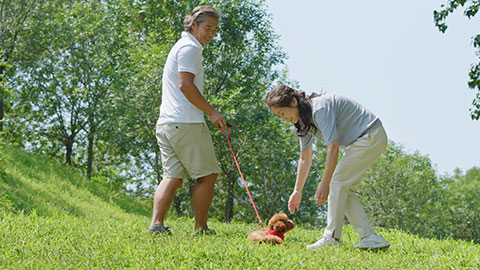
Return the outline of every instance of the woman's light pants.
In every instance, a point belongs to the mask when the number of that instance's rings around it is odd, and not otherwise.
[[[352,190],[355,186],[359,184],[364,173],[368,168],[381,154],[386,148],[388,141],[386,133],[382,125],[364,136],[359,138],[346,149],[346,152],[338,164],[335,170],[330,183],[330,191],[328,199],[328,211],[327,226],[324,234],[340,239],[345,215],[346,215],[352,225],[359,234],[361,238],[375,233],[359,200]]]

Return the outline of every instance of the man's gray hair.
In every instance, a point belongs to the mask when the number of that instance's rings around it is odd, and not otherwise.
[[[192,29],[193,22],[197,22],[197,24],[202,22],[206,20],[206,16],[209,16],[219,20],[221,16],[220,12],[215,8],[211,6],[205,5],[201,5],[203,6],[198,6],[194,8],[191,14],[187,15],[184,20],[184,30],[188,32]]]

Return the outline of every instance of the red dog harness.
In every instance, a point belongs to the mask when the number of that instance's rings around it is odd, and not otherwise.
[[[279,233],[273,230],[267,229],[269,228],[264,228],[264,231],[269,235],[273,235],[277,236],[283,240],[284,240],[285,237],[284,234]]]

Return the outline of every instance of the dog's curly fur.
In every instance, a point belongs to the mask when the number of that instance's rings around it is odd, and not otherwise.
[[[291,230],[295,227],[294,222],[288,218],[288,216],[284,213],[278,213],[271,218],[268,223],[268,229],[274,231],[278,234],[283,234]],[[250,233],[247,237],[248,241],[262,243],[276,244],[280,244],[284,241],[278,236],[274,235],[270,235],[264,230],[258,230]]]

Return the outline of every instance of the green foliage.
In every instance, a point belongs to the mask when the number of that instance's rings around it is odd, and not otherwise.
[[[457,239],[473,240],[477,243],[480,243],[480,219],[477,213],[480,208],[480,168],[473,167],[464,174],[459,171],[457,171],[453,177],[447,176],[442,179],[442,183],[444,184],[444,200],[442,200],[444,214],[444,219],[442,223],[442,227],[449,232],[448,236]]]
[[[0,143],[0,176],[6,174],[6,162],[3,156],[3,152],[2,150],[3,146],[1,142]],[[1,134],[0,132],[0,136],[1,138]]]
[[[432,237],[435,236],[437,227],[436,225],[437,201],[441,199],[440,186],[435,175],[435,172],[428,157],[423,156],[418,153],[408,154],[401,147],[394,144],[390,144],[386,151],[367,172],[359,188],[360,198],[365,207],[366,212],[371,216],[373,225],[391,228],[395,228],[410,232]]]
[[[154,134],[155,125],[161,100],[161,76],[166,57],[171,47],[178,39],[182,30],[183,16],[201,1],[144,1],[140,2],[76,0],[56,3],[45,14],[42,8],[35,16],[36,24],[27,26],[18,50],[25,50],[37,40],[39,44],[17,63],[18,69],[12,82],[17,90],[12,97],[13,110],[9,120],[8,137],[10,141],[39,153],[65,160],[69,164],[88,170],[86,175],[95,177],[103,171],[114,171],[124,179],[123,185],[135,188],[129,190],[140,196],[150,196],[161,178],[160,154]],[[240,151],[239,156],[250,184],[255,186],[265,182],[265,175],[256,177],[255,164],[271,176],[280,167],[284,172],[283,179],[294,179],[293,158],[296,151],[268,148],[275,142],[292,144],[292,138],[265,125],[279,126],[263,104],[263,96],[282,72],[277,68],[286,56],[279,47],[263,2],[230,0],[212,2],[223,14],[218,35],[204,51],[204,62],[206,73],[205,96],[234,126],[234,148]],[[229,152],[219,131],[211,126],[219,160],[224,171],[219,180],[218,205],[213,206],[215,214],[230,219],[250,215],[249,204],[245,197]],[[272,212],[271,201],[278,210],[288,195],[281,187],[265,198],[265,216]],[[188,201],[176,210],[184,213],[189,211]],[[176,199],[187,197],[189,184]],[[119,181],[106,177],[106,182]],[[34,32],[35,39],[27,37]],[[233,214],[233,200],[236,206]]]
[[[125,186],[124,180],[120,175],[119,177],[118,173],[111,169],[103,169],[99,171],[97,175],[91,178],[91,181],[99,184],[100,185],[104,186],[109,190],[114,192],[117,193],[125,192],[126,187]]]
[[[79,163],[83,167],[88,167],[87,175],[90,175],[93,156],[94,140],[98,137],[96,133],[102,131],[106,116],[106,107],[111,106],[110,98],[114,89],[122,89],[122,79],[116,69],[122,64],[123,50],[122,33],[119,29],[119,21],[115,20],[116,10],[107,3],[92,1],[79,1],[77,2],[63,2],[56,7],[55,16],[44,19],[34,28],[41,38],[50,40],[50,48],[34,61],[29,62],[17,76],[18,91],[17,96],[19,100],[16,105],[18,111],[28,110],[28,117],[36,124],[24,126],[22,132],[33,136],[28,140],[42,152],[59,157],[64,153],[66,163],[71,164]],[[21,120],[25,119],[25,114],[15,115]],[[44,31],[45,23],[48,27],[49,33]],[[26,104],[35,104],[25,109]],[[79,143],[84,147],[74,147]],[[29,76],[26,81],[25,71]]]
[[[480,1],[474,0],[448,0],[447,4],[442,4],[440,10],[434,10],[434,19],[435,25],[443,34],[447,29],[446,19],[449,15],[454,12],[457,8],[461,7],[465,7],[464,15],[471,19],[477,14],[480,8]],[[471,68],[469,72],[469,77],[468,86],[472,89],[476,90],[477,94],[472,102],[472,108],[470,109],[471,115],[472,120],[480,120],[480,62],[476,64],[472,64]],[[480,59],[480,34],[473,37],[472,38],[473,47],[477,49],[476,54]]]
[[[5,173],[5,161],[2,155],[0,155],[0,175],[4,175]],[[2,148],[0,145],[0,150],[1,152],[1,148]]]
[[[478,242],[480,231],[479,220],[476,214],[480,209],[479,196],[479,188],[480,174],[478,168],[472,168],[464,176],[458,171],[454,177],[445,176],[439,179],[436,175],[429,158],[418,153],[408,154],[401,146],[391,143],[386,151],[366,173],[362,182],[358,189],[359,196],[374,225],[393,229],[397,229],[426,237],[463,239]]]
[[[3,130],[0,130],[0,176],[5,174],[6,163],[3,157],[3,151],[2,151],[5,140],[4,138],[4,134]],[[0,96],[4,97],[3,96],[4,92],[3,88],[4,82],[3,78],[0,77]],[[3,119],[0,119],[0,127],[3,122]],[[0,74],[1,77],[3,75],[1,74]],[[1,66],[1,62],[0,64]]]
[[[473,65],[469,73],[470,80],[469,80],[468,84],[470,88],[475,89],[480,89],[480,62],[479,64]],[[475,97],[472,103],[473,108],[470,109],[472,119],[476,120],[480,120],[480,92],[478,92]],[[475,39],[475,47],[479,48],[480,50],[480,35],[476,35],[478,36]]]
[[[0,193],[0,215],[5,215],[11,213],[15,213],[16,211],[13,202],[8,199],[7,194],[6,195],[3,191],[1,192]],[[0,177],[4,177],[2,176],[4,175],[0,176]]]
[[[56,5],[57,1],[31,0],[7,0],[2,2],[0,12],[0,81],[5,82],[0,88],[0,122],[0,130],[4,129],[8,132],[6,135],[10,141],[18,142],[22,140],[22,135],[26,137],[18,128],[29,122],[28,120],[19,122],[12,119],[12,115],[19,113],[25,113],[25,118],[28,118],[28,112],[12,109],[16,96],[12,93],[6,91],[6,88],[11,89],[15,89],[15,73],[22,64],[26,65],[47,49],[45,45],[47,39],[38,39],[39,33],[31,30],[37,22],[42,24],[44,15],[52,12],[51,7]],[[27,109],[30,104],[24,105]],[[13,123],[16,128],[11,128]],[[45,31],[48,31],[48,27],[45,27]]]

